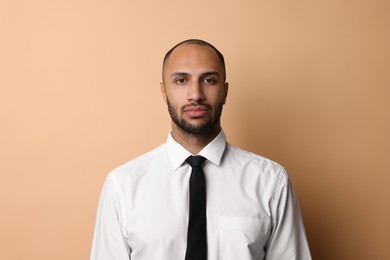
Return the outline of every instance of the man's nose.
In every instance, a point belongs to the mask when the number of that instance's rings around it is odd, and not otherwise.
[[[189,86],[187,95],[189,101],[204,101],[205,97],[204,95],[203,88],[202,84],[199,82],[194,82]]]

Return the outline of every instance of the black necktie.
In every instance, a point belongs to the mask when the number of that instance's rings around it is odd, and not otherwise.
[[[206,198],[205,177],[201,166],[205,159],[203,156],[191,156],[186,159],[186,161],[192,168],[189,187],[190,193],[189,220],[188,226],[187,245],[185,260],[207,260],[207,242],[206,219]]]

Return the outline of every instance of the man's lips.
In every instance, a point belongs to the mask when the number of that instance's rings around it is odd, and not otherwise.
[[[188,116],[193,117],[200,117],[204,115],[208,112],[209,108],[205,106],[201,105],[197,105],[199,106],[188,106],[184,108],[184,111]]]

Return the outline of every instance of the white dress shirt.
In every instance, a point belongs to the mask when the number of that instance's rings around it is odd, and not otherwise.
[[[203,166],[206,182],[208,260],[258,260],[262,259],[273,260],[306,260],[311,258],[299,208],[293,189],[286,172],[279,164],[226,143],[226,138],[222,130],[219,135],[198,153],[207,159]],[[170,133],[167,142],[155,149],[115,169],[108,175],[100,197],[91,256],[90,260],[184,260],[186,250],[189,207],[189,181],[191,168],[184,160],[192,154],[173,139]]]

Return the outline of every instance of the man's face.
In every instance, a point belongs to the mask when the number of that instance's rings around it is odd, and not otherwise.
[[[191,44],[184,44],[176,48],[166,62],[163,73],[163,83],[161,83],[161,90],[168,107],[171,118],[175,125],[182,130],[190,134],[201,135],[220,128],[220,119],[222,108],[225,103],[228,89],[228,84],[224,82],[224,72],[217,55],[212,48],[207,46]]]

